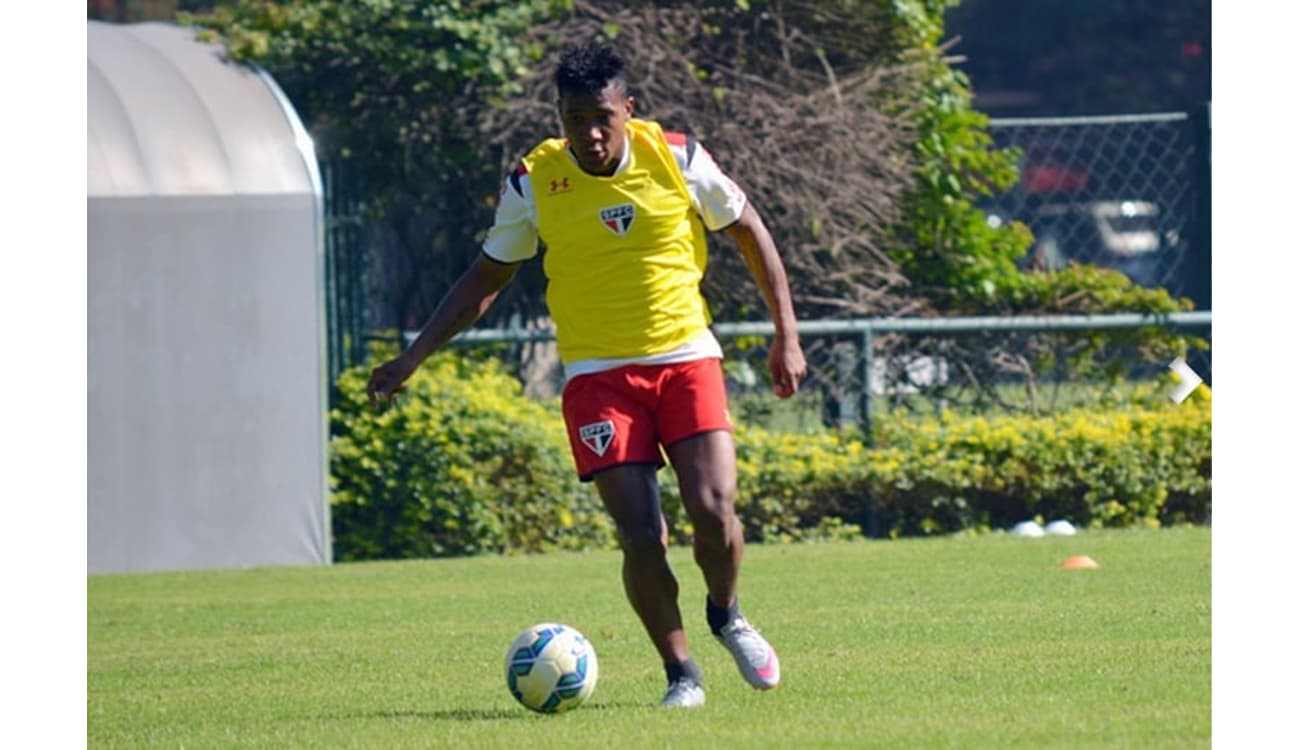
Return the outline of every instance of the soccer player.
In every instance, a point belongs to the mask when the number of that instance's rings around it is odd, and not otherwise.
[[[721,367],[722,349],[709,329],[710,317],[699,287],[706,266],[706,231],[725,231],[739,247],[776,326],[768,360],[775,395],[785,398],[795,393],[806,371],[785,270],[768,230],[744,194],[694,139],[633,116],[635,101],[628,93],[624,61],[611,47],[592,44],[568,50],[554,74],[564,137],[545,140],[504,181],[495,220],[479,256],[446,294],[414,342],[401,355],[373,370],[367,390],[374,405],[389,400],[427,356],[480,317],[523,262],[537,255],[539,237],[545,244],[546,297],[564,370],[563,410],[577,471],[583,481],[593,481],[618,530],[623,557],[622,576],[626,593],[665,666],[668,683],[662,706],[703,705],[702,671],[690,655],[678,603],[678,583],[667,561],[667,531],[656,477],[665,453],[677,475],[684,507],[694,524],[693,553],[706,581],[706,619],[714,636],[731,652],[745,680],[756,689],[775,689],[781,676],[777,653],[741,613],[736,588],[745,543],[735,509],[736,461]]]

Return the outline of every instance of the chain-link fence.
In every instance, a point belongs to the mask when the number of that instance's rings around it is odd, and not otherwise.
[[[322,163],[322,169],[325,197],[325,240],[327,347],[329,367],[329,383],[333,384],[342,370],[364,361],[369,321],[368,309],[371,288],[368,282],[370,271],[367,241],[368,225],[363,209],[364,192],[358,178],[342,164]]]
[[[872,421],[889,414],[937,414],[941,412],[1047,414],[1073,408],[1105,408],[1139,399],[1160,398],[1172,385],[1168,364],[1182,357],[1207,384],[1211,383],[1211,313],[1191,312],[1157,316],[1130,314],[1091,316],[996,317],[801,322],[801,336],[810,371],[799,395],[789,405],[772,399],[766,376],[766,339],[753,336],[770,328],[767,324],[722,324],[717,327],[727,358],[725,363],[733,405],[742,418],[780,429],[809,429],[819,424],[870,428]]]
[[[1023,153],[1020,184],[988,205],[990,222],[1021,220],[1034,230],[1038,242],[1024,262],[1055,267],[1075,260],[1120,268],[1139,282],[1193,298],[1198,309],[1210,310],[1208,108],[1195,113],[1073,118],[993,119],[990,129],[999,147],[1017,147]],[[1150,349],[1151,342],[1122,344],[1116,332],[1098,339],[1096,333],[966,332],[959,336],[879,331],[872,379],[882,408],[911,404],[993,403],[1000,393],[1022,392],[1028,409],[1049,408],[1081,393],[1106,394],[1106,389],[1057,386],[1043,391],[1039,383],[1078,380],[1084,354],[1092,358],[1091,371],[1130,370],[1129,376],[1150,374],[1133,364],[1140,348]],[[371,316],[367,223],[362,214],[362,187],[338,165],[324,165],[327,200],[327,242],[330,376],[363,361]],[[808,391],[819,401],[800,410],[830,423],[850,421],[863,378],[850,375],[861,368],[858,336],[823,336],[805,342],[814,371]],[[555,379],[555,359],[521,355],[533,393],[546,394],[546,378]],[[761,362],[752,362],[734,342],[729,366],[741,380],[762,369]],[[1208,371],[1208,354],[1192,352],[1195,367]],[[932,389],[917,381],[941,379]],[[1072,361],[1076,366],[1068,372],[1059,368]]]
[[[889,414],[1004,413],[1047,414],[1073,408],[1103,408],[1142,399],[1162,399],[1175,384],[1168,365],[1176,358],[1183,358],[1208,386],[1212,381],[1210,354],[1211,313],[1204,311],[1153,316],[1134,314],[1086,316],[994,317],[930,319],[800,321],[800,333],[810,371],[797,396],[785,401],[771,396],[766,360],[772,328],[771,323],[721,323],[713,326],[726,352],[724,363],[732,411],[741,421],[784,431],[805,431],[827,426],[862,428],[869,437],[872,421]],[[494,346],[495,357],[512,366],[534,396],[557,396],[564,375],[552,356],[549,368],[537,368],[538,352],[553,347],[553,332],[548,329],[474,329],[453,340],[464,347]],[[417,332],[406,332],[408,343]]]
[[[1025,263],[1054,270],[1074,261],[1116,268],[1144,286],[1163,287],[1175,295],[1191,297],[1200,309],[1209,309],[1209,106],[1197,112],[1095,117],[992,119],[989,127],[997,145],[1021,150],[1020,180],[1013,190],[991,201],[987,207],[991,223],[1019,220],[1030,227],[1036,239]]]

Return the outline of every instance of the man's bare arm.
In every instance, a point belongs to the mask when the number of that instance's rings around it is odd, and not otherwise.
[[[373,370],[367,389],[373,406],[378,406],[380,399],[387,401],[402,389],[402,385],[423,361],[457,334],[474,323],[493,303],[500,292],[516,274],[518,266],[497,261],[481,253],[443,298],[413,343],[396,358]]]
[[[745,207],[740,218],[724,230],[740,248],[743,258],[767,305],[776,330],[768,361],[775,395],[784,398],[793,394],[806,374],[806,364],[798,338],[796,318],[786,272],[771,236],[760,216],[751,204]]]

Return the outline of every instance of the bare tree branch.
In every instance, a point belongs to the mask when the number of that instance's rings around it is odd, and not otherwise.
[[[670,7],[576,0],[571,18],[537,27],[532,34],[551,51],[524,82],[525,95],[485,115],[480,126],[494,153],[505,156],[503,172],[539,139],[559,133],[550,74],[565,46],[599,38],[605,29],[617,27],[615,42],[629,59],[632,94],[638,99],[638,114],[695,136],[744,189],[766,219],[789,271],[796,305],[802,317],[844,317],[924,311],[925,305],[909,293],[908,281],[888,255],[889,230],[899,219],[900,198],[913,179],[910,133],[896,95],[916,72],[906,65],[836,63],[799,25],[809,9],[796,2],[752,18],[752,27],[738,28],[721,23],[716,10],[679,3]],[[718,246],[713,253],[704,289],[718,318],[736,319],[760,315],[740,254]]]

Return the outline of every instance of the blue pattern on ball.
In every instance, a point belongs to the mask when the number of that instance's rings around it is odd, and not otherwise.
[[[565,673],[560,676],[551,692],[536,710],[543,713],[556,713],[564,709],[565,702],[579,696],[587,685],[590,672],[586,638],[574,631],[573,635],[578,648],[573,649],[577,660],[574,671]],[[541,655],[557,636],[569,630],[565,626],[542,627],[533,631],[534,640],[528,645],[517,648],[510,658],[507,680],[509,691],[516,700],[523,703],[523,696],[517,681],[530,673]]]
[[[511,677],[527,675],[531,670],[537,658],[556,635],[563,632],[564,627],[546,628],[536,631],[537,639],[529,646],[518,649],[511,658]]]

